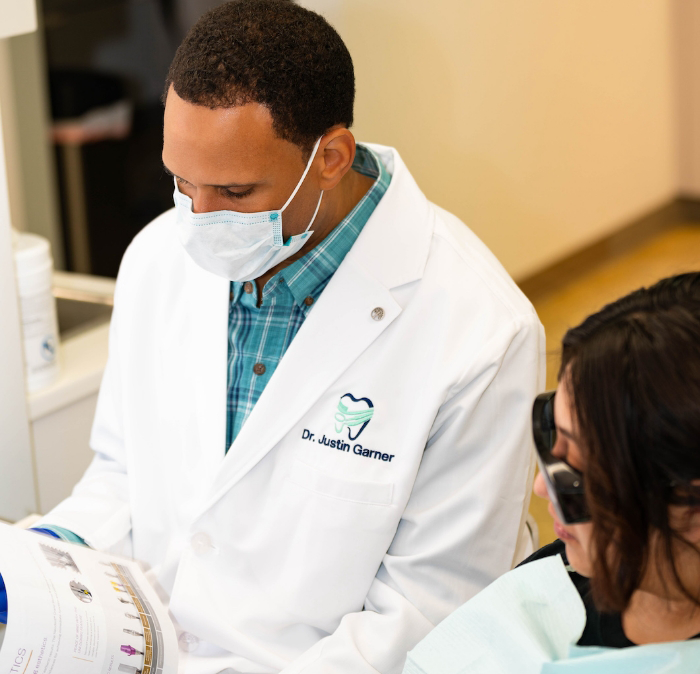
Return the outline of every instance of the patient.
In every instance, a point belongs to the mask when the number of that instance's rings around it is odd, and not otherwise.
[[[499,579],[443,622],[409,654],[404,672],[437,672],[548,671],[573,664],[576,671],[605,671],[700,672],[700,592],[700,272],[670,277],[608,305],[564,335],[558,390],[538,396],[533,407],[533,428],[540,469],[533,491],[548,500],[558,541],[539,550],[516,569]],[[634,661],[631,669],[623,669],[623,660]]]

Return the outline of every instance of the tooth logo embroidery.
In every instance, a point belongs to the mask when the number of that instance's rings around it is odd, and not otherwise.
[[[374,411],[374,406],[372,402],[369,398],[355,398],[351,393],[347,393],[340,398],[335,416],[335,431],[340,434],[346,427],[348,431],[348,438],[352,441],[356,440],[364,430],[373,417]],[[353,436],[351,428],[359,426],[359,430]]]

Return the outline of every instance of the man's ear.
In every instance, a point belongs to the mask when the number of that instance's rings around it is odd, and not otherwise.
[[[333,189],[350,169],[355,158],[356,146],[353,134],[346,127],[337,127],[326,133],[320,145],[318,153],[321,161],[319,187],[325,191]]]

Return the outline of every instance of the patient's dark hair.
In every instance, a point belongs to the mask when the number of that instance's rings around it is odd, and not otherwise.
[[[700,605],[700,599],[682,585],[672,552],[679,545],[690,545],[669,524],[669,503],[698,504],[698,490],[689,484],[700,477],[700,273],[688,273],[661,280],[653,286],[638,290],[606,306],[564,335],[560,377],[569,387],[583,447],[586,493],[593,524],[592,540],[594,555],[591,583],[595,603],[603,610],[623,611],[642,580],[653,553],[660,568],[669,568],[676,586],[689,598]],[[659,540],[652,551],[652,535]],[[700,574],[700,550],[697,569]]]
[[[164,101],[171,84],[178,96],[189,102],[211,108],[232,107],[252,102],[266,106],[271,113],[274,129],[278,136],[299,146],[307,156],[317,138],[336,125],[351,126],[353,121],[354,75],[351,57],[339,35],[323,17],[288,0],[234,0],[205,13],[189,32],[177,51],[166,79]]]

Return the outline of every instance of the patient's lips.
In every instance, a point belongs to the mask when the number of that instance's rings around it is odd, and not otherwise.
[[[557,537],[565,542],[570,541],[577,541],[577,538],[573,535],[561,524],[556,520],[554,522],[554,530]]]
[[[565,542],[570,541],[576,541],[578,540],[558,519],[551,503],[548,505],[548,510],[553,519],[553,523],[555,534],[558,538]]]

